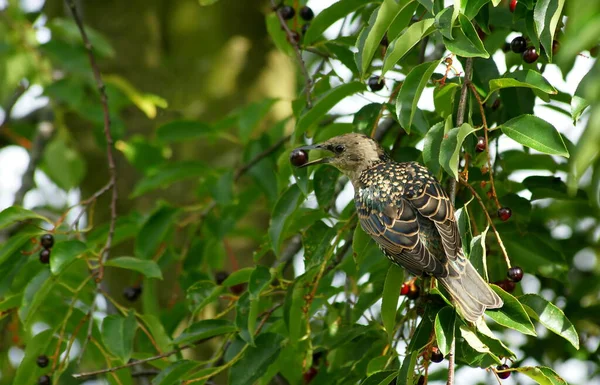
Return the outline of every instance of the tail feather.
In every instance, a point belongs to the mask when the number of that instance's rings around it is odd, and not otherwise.
[[[448,291],[455,303],[456,308],[467,321],[474,322],[481,317],[486,309],[493,309],[503,307],[503,301],[491,288],[483,279],[467,259],[464,270],[458,274],[450,274],[446,277],[437,278],[443,287]]]

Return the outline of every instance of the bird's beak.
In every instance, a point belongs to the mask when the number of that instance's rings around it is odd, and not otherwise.
[[[333,158],[329,157],[326,157],[318,159],[308,162],[301,166],[299,166],[299,168],[303,168],[309,166],[320,164],[325,164],[330,162]],[[301,150],[306,151],[318,149],[327,151],[327,149],[320,144],[312,144],[314,145],[309,145],[300,147],[295,150]]]

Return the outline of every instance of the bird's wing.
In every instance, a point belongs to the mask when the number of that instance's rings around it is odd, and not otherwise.
[[[415,164],[417,178],[421,183],[420,187],[414,190],[412,195],[409,199],[410,205],[416,209],[419,214],[433,222],[440,236],[445,253],[448,259],[455,268],[450,270],[451,276],[455,269],[457,273],[463,271],[466,260],[463,253],[460,235],[454,214],[454,208],[448,196],[439,183],[428,170],[421,166]]]
[[[363,189],[356,198],[356,206],[361,226],[379,245],[388,257],[415,275],[421,275],[423,272],[437,276],[447,276],[444,261],[436,258],[426,246],[421,230],[418,211],[404,198],[397,199],[393,202],[381,203],[374,206],[367,203],[374,201],[373,197],[367,196],[373,193],[368,189]]]

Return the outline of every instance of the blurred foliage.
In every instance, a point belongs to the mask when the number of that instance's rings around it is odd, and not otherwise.
[[[495,369],[505,362],[518,384],[526,377],[542,385],[567,383],[553,369],[571,358],[588,363],[587,379],[598,378],[600,327],[600,114],[599,69],[600,3],[580,0],[517,0],[461,0],[446,8],[441,0],[341,0],[319,11],[312,20],[302,20],[304,1],[294,1],[295,14],[288,22],[267,3],[204,0],[175,2],[157,1],[133,3],[77,2],[105,84],[117,162],[119,199],[110,259],[102,264],[111,218],[107,194],[74,207],[22,207],[22,201],[0,212],[0,323],[0,384],[32,384],[49,375],[53,384],[75,384],[102,377],[111,384],[209,383],[249,384],[417,384],[446,380],[447,365],[434,363],[438,351],[447,356],[456,339],[456,366],[488,369],[487,382],[506,374]],[[466,254],[504,300],[504,308],[487,312],[487,322],[469,325],[458,316],[444,294],[419,278],[420,295],[406,295],[403,270],[391,265],[357,224],[353,204],[344,192],[349,181],[333,168],[293,169],[289,162],[289,149],[351,131],[374,135],[397,161],[422,161],[442,180],[465,178],[469,186],[457,183],[456,206]],[[79,189],[87,199],[108,182],[103,110],[79,29],[62,2],[48,2],[38,11],[26,11],[20,1],[12,0],[0,12],[0,103],[8,113],[28,87],[40,86],[49,103],[25,116],[6,116],[0,127],[0,145],[29,149],[35,166],[63,191]],[[582,67],[589,68],[573,94],[550,82],[549,69],[566,78]],[[540,57],[531,64],[509,48],[516,31]],[[503,246],[513,266],[522,266],[530,292],[507,280]],[[49,265],[39,262],[44,249],[39,240],[44,233],[53,234]],[[538,111],[553,110],[574,122],[571,127],[561,127]],[[77,373],[106,369],[145,359],[146,363],[83,377]],[[53,134],[47,143],[39,140],[44,128],[50,120]],[[504,222],[496,214],[500,206],[511,208],[512,216]],[[467,63],[472,64],[472,87],[464,85]],[[575,144],[565,137],[566,130],[583,132]],[[466,105],[459,102],[462,89],[467,92]],[[420,108],[426,98],[435,111]],[[42,354],[50,358],[47,366],[39,365]],[[514,332],[523,334],[522,342],[514,342]],[[384,89],[371,92],[383,80]],[[513,142],[512,150],[498,145]]]

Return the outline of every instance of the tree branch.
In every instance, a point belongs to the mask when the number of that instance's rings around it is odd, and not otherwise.
[[[234,181],[238,181],[242,176],[260,161],[273,153],[278,149],[286,142],[291,138],[291,135],[286,135],[280,139],[274,144],[257,155],[247,163],[236,169],[234,177]]]

